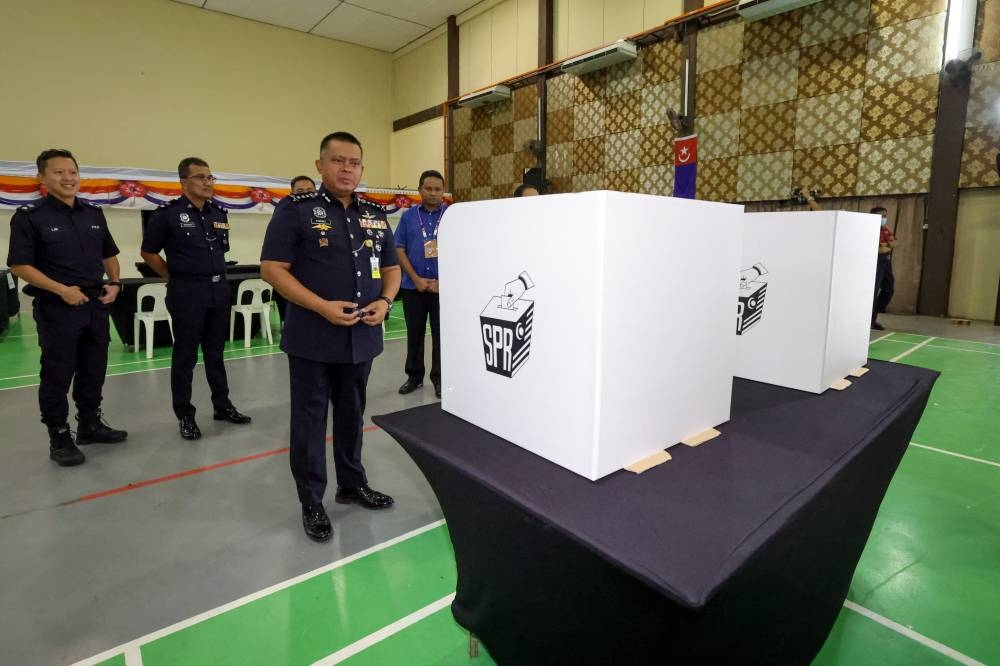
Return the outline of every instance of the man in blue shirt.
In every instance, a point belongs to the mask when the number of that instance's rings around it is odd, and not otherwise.
[[[432,340],[432,361],[430,376],[437,398],[441,397],[441,377],[440,360],[438,264],[437,238],[441,218],[445,209],[443,205],[444,181],[439,171],[429,170],[421,174],[418,187],[422,202],[420,206],[408,210],[403,214],[394,234],[397,256],[404,273],[401,284],[401,292],[407,329],[407,355],[405,364],[406,380],[399,389],[399,394],[407,394],[422,387],[425,370],[424,355],[424,336],[429,316]]]

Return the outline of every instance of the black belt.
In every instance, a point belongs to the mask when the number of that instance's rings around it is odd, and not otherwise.
[[[90,299],[97,299],[101,298],[104,294],[104,285],[96,285],[98,286],[79,287],[81,292]]]
[[[207,275],[184,273],[170,273],[170,280],[176,279],[203,282],[208,282],[215,283],[220,282],[225,279],[225,274]]]

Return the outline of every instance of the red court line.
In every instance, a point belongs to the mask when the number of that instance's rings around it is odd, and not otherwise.
[[[290,450],[287,446],[217,463],[129,484],[123,486],[93,493],[82,496],[71,503],[89,501],[179,479],[209,472],[223,468],[237,465],[286,453]],[[378,426],[366,426],[362,431],[367,432],[378,430]],[[332,436],[328,436],[325,441],[332,442]]]

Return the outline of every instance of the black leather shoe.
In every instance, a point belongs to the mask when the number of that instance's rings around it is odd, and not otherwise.
[[[399,394],[409,394],[415,390],[423,387],[422,382],[419,382],[412,379],[408,379],[398,389]]]
[[[179,429],[181,437],[186,440],[196,440],[201,438],[202,434],[193,416],[184,416],[179,419]]]
[[[329,518],[322,504],[314,505],[302,505],[302,517],[303,527],[306,534],[311,540],[318,542],[330,541],[333,531]]]
[[[878,321],[872,322],[871,327],[872,330],[876,330],[880,331],[885,330],[884,326],[878,322],[876,322]]]
[[[441,386],[440,382],[433,382],[435,397],[439,399],[441,399]]]
[[[125,431],[111,428],[104,420],[102,414],[99,410],[96,414],[78,415],[77,419],[79,423],[77,434],[77,444],[82,445],[94,443],[118,443],[124,441],[129,434]]]
[[[343,489],[345,488],[338,488],[335,496],[335,502],[342,504],[349,504],[354,503],[359,504],[369,509],[383,509],[391,506],[394,502],[393,498],[389,496],[372,489],[366,484],[357,488]]]
[[[76,446],[72,433],[67,424],[52,426],[48,428],[50,439],[50,458],[60,466],[76,466],[85,462],[85,456]]]
[[[233,405],[230,405],[223,410],[215,410],[213,418],[217,421],[227,421],[234,424],[247,424],[251,423],[251,417],[240,413]]]

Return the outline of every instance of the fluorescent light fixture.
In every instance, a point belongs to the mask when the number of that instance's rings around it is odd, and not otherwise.
[[[977,0],[950,0],[948,6],[946,28],[944,56],[944,63],[964,56],[973,46],[977,4]]]

